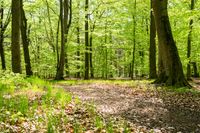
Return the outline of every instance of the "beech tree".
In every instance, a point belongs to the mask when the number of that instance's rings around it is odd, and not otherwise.
[[[9,11],[5,20],[5,23],[4,20],[5,16],[4,9],[4,3],[5,2],[1,1],[0,6],[0,51],[1,61],[2,69],[5,70],[6,68],[6,64],[4,50],[4,43],[3,45],[4,41],[4,34],[10,22],[11,15],[10,11]]]
[[[89,50],[89,9],[88,11],[89,5],[89,0],[85,0],[85,74],[84,79],[89,79],[89,55],[90,57]]]
[[[21,17],[21,0],[12,0],[12,11],[11,9],[12,15],[12,36],[11,40],[12,42],[11,46],[12,62],[12,71],[15,73],[21,73],[21,63],[20,46],[20,27],[21,23],[20,25]]]
[[[150,4],[151,3],[150,19],[150,40],[149,55],[149,77],[150,79],[155,78],[157,77],[156,66],[156,33],[155,22],[153,14],[152,4],[152,0],[151,0]]]
[[[33,75],[33,74],[32,70],[31,65],[29,50],[29,44],[30,40],[29,37],[30,31],[30,27],[28,30],[26,15],[25,17],[25,12],[23,8],[23,1],[21,0],[21,30],[22,42],[23,46],[24,58],[25,63],[26,75],[29,76]]]
[[[167,8],[168,0],[161,0],[163,1],[157,0],[153,0],[152,3],[154,14],[155,21],[158,38],[159,44],[158,48],[159,52],[159,65],[158,70],[159,68],[158,76],[158,80],[157,78],[156,83],[165,83],[166,85],[173,86],[173,85],[178,86],[186,86],[191,87],[185,78],[182,67],[182,63],[181,63],[177,48],[173,37],[169,20]]]
[[[61,25],[60,23],[61,31],[61,45],[60,58],[57,64],[57,67],[56,78],[54,79],[59,80],[64,79],[64,71],[66,59],[65,46],[67,42],[67,38],[69,30],[71,24],[72,14],[72,0],[60,0],[60,21]]]

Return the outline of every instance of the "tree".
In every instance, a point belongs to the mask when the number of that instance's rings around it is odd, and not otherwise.
[[[70,25],[71,27],[72,15],[72,0],[64,0],[64,28],[65,40],[65,44],[67,44],[68,40],[68,36]],[[68,55],[66,51],[65,56],[66,75],[68,78],[69,74],[69,70],[68,59]]]
[[[149,78],[152,79],[157,77],[156,66],[156,40],[155,42],[156,36],[156,31],[154,18],[153,14],[152,5],[152,0],[151,1],[151,5],[150,20],[150,40],[149,55]]]
[[[159,68],[158,78],[156,81],[156,83],[165,83],[166,85],[173,86],[186,86],[190,87],[190,86],[186,79],[185,79],[182,67],[182,63],[181,63],[177,48],[174,40],[173,37],[169,20],[167,8],[168,0],[161,0],[163,1],[157,0],[153,0],[152,2],[152,6],[153,8],[155,21],[158,38],[159,44],[158,48],[159,52],[159,65],[158,70]]]
[[[70,0],[60,0],[60,14],[61,36],[61,45],[60,58],[57,64],[57,68],[56,77],[55,79],[57,80],[61,80],[64,79],[64,75],[65,59],[66,59],[65,56],[66,55],[65,50],[65,45],[67,42],[67,37],[71,23],[72,13],[72,1]]]
[[[86,49],[85,54],[85,74],[84,79],[89,79],[89,9],[88,11],[89,5],[89,0],[85,0],[85,14],[86,12],[85,17],[85,51]]]
[[[29,33],[30,29],[27,28],[27,21],[23,7],[23,1],[21,0],[21,31],[22,41],[24,54],[24,58],[26,71],[26,75],[29,76],[33,75],[32,69],[31,68],[31,64],[29,52],[29,37],[27,36],[31,33]]]
[[[5,21],[4,23],[4,3],[5,2],[1,1],[0,10],[0,54],[1,58],[2,68],[4,71],[6,68],[6,64],[5,60],[4,47],[3,42],[4,44],[4,34],[10,22],[11,15],[9,10],[6,20]]]
[[[61,25],[60,23],[61,31],[61,47],[60,56],[59,56],[60,58],[58,62],[57,63],[57,68],[56,75],[55,79],[57,80],[61,80],[64,79],[64,72],[65,56],[65,42],[64,37],[65,39],[64,30],[64,19],[63,4],[63,0],[60,0],[60,21]]]
[[[12,0],[12,11],[11,9],[12,17],[12,37],[11,41],[12,41],[11,47],[12,61],[12,71],[15,73],[21,73],[21,64],[20,47],[20,29],[21,13],[21,9],[20,11],[21,3],[20,5],[21,1],[22,0]]]
[[[130,76],[132,80],[134,77],[134,75],[135,71],[134,73],[135,69],[135,59],[136,45],[136,16],[135,18],[136,13],[136,9],[137,1],[135,0],[134,3],[134,14],[132,14],[133,24],[133,41],[132,56],[131,69],[130,73],[131,71]]]
[[[190,56],[191,58],[191,45],[192,37],[191,39],[192,33],[193,23],[193,19],[190,19],[189,26],[189,30],[187,44],[187,57],[189,61],[187,65],[187,79],[189,80],[191,77],[191,64],[190,66],[191,61]],[[195,5],[194,0],[191,0],[191,3],[190,10],[193,10],[194,8],[194,3]]]

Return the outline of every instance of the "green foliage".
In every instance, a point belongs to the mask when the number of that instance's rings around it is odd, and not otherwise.
[[[99,129],[103,129],[104,125],[103,118],[99,117],[101,116],[96,116],[95,119],[95,126]]]
[[[114,133],[113,124],[113,122],[111,121],[109,121],[106,128],[108,133]]]

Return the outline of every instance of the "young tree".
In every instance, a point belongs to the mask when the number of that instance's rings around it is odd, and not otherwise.
[[[72,12],[72,0],[60,0],[60,14],[61,30],[61,45],[60,58],[57,65],[56,80],[60,80],[64,79],[64,75],[65,59],[66,59],[65,56],[66,55],[65,50],[65,45],[67,42],[67,38],[69,30],[71,24]]]
[[[88,11],[89,5],[89,0],[85,0],[85,14],[86,12],[85,17],[85,51],[86,49],[85,54],[85,72],[84,79],[89,79],[89,9]]]
[[[5,56],[4,51],[4,44],[3,46],[4,40],[4,34],[6,30],[8,25],[10,22],[11,15],[9,10],[6,20],[5,21],[4,23],[4,3],[5,2],[1,1],[0,6],[0,53],[1,59],[2,69],[5,70],[6,68]]]
[[[24,58],[26,71],[26,75],[29,76],[33,75],[32,69],[31,68],[31,64],[29,52],[29,38],[28,36],[30,29],[27,28],[27,21],[23,7],[23,1],[21,0],[21,31],[22,41],[24,54]]]
[[[134,3],[134,14],[132,14],[133,24],[133,41],[132,56],[131,68],[130,75],[131,79],[135,78],[134,77],[134,75],[135,71],[134,73],[135,69],[135,60],[136,46],[136,16],[135,18],[136,13],[137,1],[135,0]]]
[[[152,0],[151,1],[151,5],[150,20],[150,40],[149,55],[149,78],[152,79],[157,77],[156,68],[156,40],[155,42],[156,36],[156,31],[154,18],[153,14],[152,5]]]
[[[167,8],[168,0],[161,0],[163,1],[157,0],[153,0],[152,2],[152,6],[153,8],[155,21],[158,38],[159,44],[159,68],[158,78],[156,82],[157,83],[165,83],[166,85],[173,86],[186,86],[190,87],[190,86],[186,79],[185,79],[182,67],[182,63],[181,63],[177,48],[174,40],[173,37],[169,20]]]
[[[11,42],[12,40],[11,46],[12,62],[12,71],[15,73],[21,73],[21,64],[20,47],[20,28],[21,12],[20,8],[21,6],[21,0],[12,0],[12,11],[11,9],[12,17],[12,37]]]
[[[191,77],[191,64],[190,66],[191,61],[190,56],[191,58],[191,47],[192,37],[191,39],[192,33],[193,23],[193,19],[190,19],[189,26],[189,30],[187,44],[187,57],[189,61],[187,65],[187,79],[189,80]],[[191,0],[191,3],[190,10],[193,10],[194,8],[194,4],[195,4],[194,0]]]
[[[60,0],[60,21],[61,25],[60,23],[61,31],[61,45],[60,58],[58,62],[57,63],[57,68],[55,80],[56,78],[56,80],[60,80],[64,79],[64,72],[65,56],[65,42],[64,37],[65,39],[64,30],[64,19],[63,4],[63,0]]]

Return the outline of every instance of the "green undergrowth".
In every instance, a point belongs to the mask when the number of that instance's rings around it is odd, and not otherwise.
[[[129,132],[129,128],[126,123],[122,120],[105,120],[104,117],[97,112],[95,106],[82,102],[77,98],[73,96],[69,93],[60,88],[54,88],[52,83],[42,80],[36,77],[32,77],[26,78],[22,75],[18,74],[14,74],[9,72],[1,72],[0,75],[0,132],[28,132],[49,132],[47,133],[65,132],[80,133],[88,131],[99,132],[106,132],[110,133],[119,132]]]

